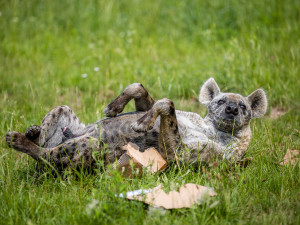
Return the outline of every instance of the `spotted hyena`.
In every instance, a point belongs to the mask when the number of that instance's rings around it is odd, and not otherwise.
[[[228,161],[236,161],[242,158],[249,145],[252,135],[250,127],[251,119],[263,116],[267,109],[267,99],[265,93],[262,89],[258,89],[245,98],[239,94],[221,92],[214,79],[210,78],[202,85],[198,100],[208,108],[208,113],[204,119],[196,113],[176,110],[172,101],[166,98],[157,101],[153,100],[142,84],[136,83],[130,85],[114,100],[103,111],[108,117],[89,125],[83,124],[69,106],[59,106],[50,111],[43,120],[40,126],[32,126],[26,130],[25,135],[17,132],[7,132],[6,139],[9,145],[18,151],[24,152],[38,161],[50,160],[57,169],[62,170],[70,166],[91,166],[95,161],[92,155],[93,151],[103,151],[103,143],[107,143],[108,149],[104,157],[106,163],[112,163],[125,152],[120,148],[129,142],[137,144],[142,151],[150,147],[155,147],[168,162],[174,161],[177,156],[179,161],[188,163],[208,161],[212,155]],[[120,114],[131,99],[135,101],[135,112]]]

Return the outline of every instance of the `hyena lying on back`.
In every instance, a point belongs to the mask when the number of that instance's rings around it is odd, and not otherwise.
[[[151,98],[143,85],[136,83],[130,85],[112,102],[105,108],[104,113],[109,117],[90,125],[85,125],[81,123],[73,111],[67,106],[59,106],[50,111],[45,117],[40,126],[33,126],[27,129],[24,135],[17,132],[7,132],[6,139],[10,147],[20,151],[26,153],[38,161],[51,160],[59,171],[71,166],[88,166],[94,163],[93,151],[102,151],[102,143],[107,143],[109,150],[105,157],[105,163],[112,163],[124,153],[120,147],[130,142],[137,144],[142,151],[150,147],[155,147],[168,162],[174,161],[178,155],[179,160],[188,163],[203,161],[208,161],[212,155],[226,160],[235,161],[240,160],[247,149],[251,139],[250,119],[265,115],[267,108],[267,99],[265,93],[262,89],[258,89],[247,97],[231,93],[222,93],[214,79],[211,78],[205,82],[200,91],[199,101],[208,107],[208,115],[203,119],[197,113],[175,110],[173,102],[166,98],[156,101]],[[120,114],[131,99],[135,101],[136,112]],[[182,151],[183,147],[187,147],[189,151]]]

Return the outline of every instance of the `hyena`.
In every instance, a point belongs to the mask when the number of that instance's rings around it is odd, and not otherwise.
[[[209,161],[212,155],[227,161],[236,161],[241,160],[250,142],[252,135],[250,124],[251,119],[263,116],[267,109],[267,100],[265,92],[260,88],[246,97],[239,94],[221,92],[214,79],[210,78],[202,85],[199,96],[199,101],[209,109],[205,119],[196,113],[176,110],[172,101],[166,98],[154,101],[142,84],[136,83],[130,85],[114,100],[103,111],[108,117],[89,125],[83,124],[69,106],[59,106],[50,111],[43,120],[40,126],[32,126],[26,130],[25,135],[17,132],[7,132],[6,139],[9,145],[13,148],[29,155],[37,161],[51,161],[58,170],[62,170],[72,166],[81,166],[86,167],[91,165],[96,161],[92,155],[93,151],[103,152],[103,144],[107,143],[108,149],[104,157],[107,164],[119,159],[124,152],[121,148],[129,142],[137,144],[141,151],[154,146],[169,163],[176,160],[189,163]],[[135,102],[135,112],[120,114],[131,99]]]

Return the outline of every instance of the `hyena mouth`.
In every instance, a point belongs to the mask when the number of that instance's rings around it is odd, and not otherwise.
[[[234,119],[230,119],[223,117],[219,117],[218,119],[216,118],[214,122],[215,127],[219,130],[226,131],[231,130],[235,125],[235,119],[233,118]]]
[[[223,129],[222,128],[227,130],[231,130],[232,128],[237,126],[238,124],[238,123],[237,119],[233,116],[229,115],[230,116],[225,116],[220,118],[219,127],[219,128]]]
[[[225,115],[222,119],[222,120],[227,121],[232,121],[232,122],[236,120],[236,117],[233,115]]]
[[[227,122],[232,123],[236,120],[235,119],[234,117],[228,117],[223,119],[222,118],[223,122]]]

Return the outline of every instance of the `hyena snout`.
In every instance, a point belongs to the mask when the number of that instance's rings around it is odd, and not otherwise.
[[[228,115],[233,115],[235,116],[239,114],[239,110],[237,105],[233,103],[228,104],[225,108],[225,113]]]

